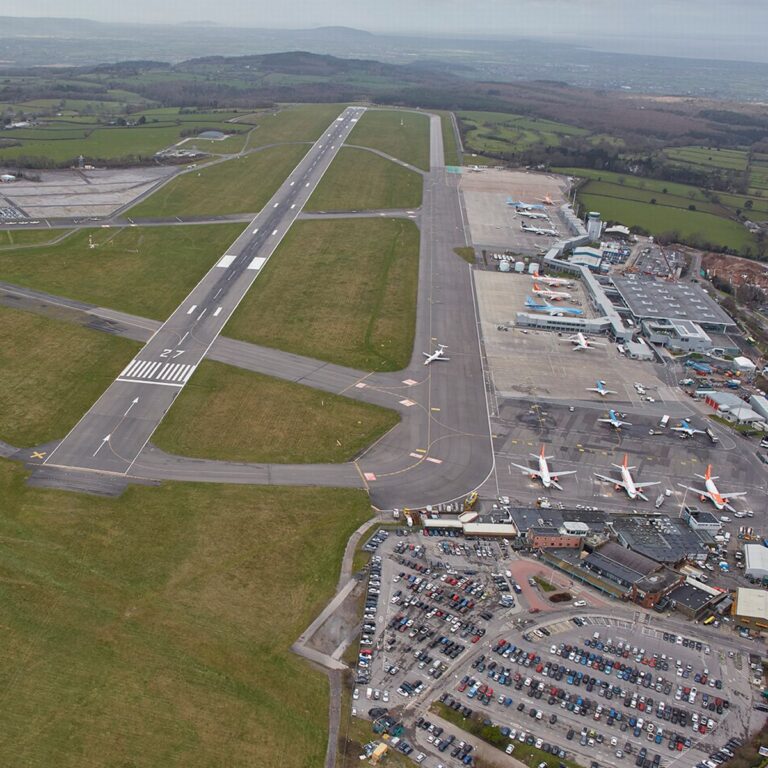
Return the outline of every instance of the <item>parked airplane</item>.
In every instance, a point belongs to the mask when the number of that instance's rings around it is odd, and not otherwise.
[[[605,396],[609,394],[619,394],[615,391],[606,389],[606,382],[603,380],[598,380],[595,388],[587,388],[587,391],[595,392],[602,396]]]
[[[546,195],[542,198],[540,198],[541,202],[548,206],[551,206],[555,204],[549,195]]]
[[[696,429],[691,426],[689,421],[683,419],[679,425],[670,429],[673,431],[680,432],[682,436],[687,437],[691,437],[696,434],[705,434],[705,430]]]
[[[511,198],[507,198],[507,205],[513,206],[519,210],[544,210],[544,205],[540,204],[536,204],[526,203],[522,201],[516,201]]]
[[[555,316],[561,316],[570,315],[579,316],[583,314],[583,311],[579,309],[570,307],[556,307],[548,303],[537,303],[530,297],[526,297],[525,305],[527,309],[538,312],[543,312]]]
[[[521,216],[533,219],[541,219],[549,221],[549,218],[547,214],[542,212],[534,212],[526,210],[520,210],[516,212]]]
[[[533,233],[537,235],[541,235],[558,236],[559,234],[556,229],[550,228],[543,228],[526,224],[525,222],[521,222],[521,227],[522,231],[529,232]]]
[[[539,478],[546,489],[553,487],[559,490],[563,490],[558,481],[560,477],[567,475],[576,474],[575,470],[571,471],[555,472],[550,470],[547,461],[555,457],[544,455],[545,448],[543,444],[539,454],[529,454],[538,460],[538,470],[522,465],[511,463],[511,465],[521,470],[532,479]]]
[[[628,457],[625,453],[622,465],[612,465],[620,470],[621,475],[621,479],[618,479],[596,473],[595,476],[604,481],[609,482],[614,484],[615,490],[624,489],[628,497],[632,500],[639,498],[645,501],[649,500],[642,491],[647,487],[660,484],[658,481],[641,483],[636,483],[632,477],[631,472],[635,467],[628,465]]]
[[[444,352],[447,346],[439,343],[437,350],[431,354],[425,352],[423,353],[426,358],[424,365],[428,365],[435,361],[447,361],[451,359],[446,357],[445,356]]]
[[[536,281],[534,282],[533,293],[538,296],[558,301],[572,298],[572,293],[560,291],[555,291],[548,289],[541,288]]]
[[[575,345],[572,349],[577,350],[585,350],[594,347],[601,346],[605,346],[605,343],[601,342],[596,342],[590,339],[589,340],[579,331],[575,336],[569,337],[567,340]]]
[[[610,408],[609,413],[607,418],[599,418],[598,422],[610,424],[614,429],[619,429],[623,426],[630,426],[633,425],[629,422],[620,420],[619,416],[615,410],[611,409]]]
[[[721,495],[714,481],[719,477],[711,475],[712,465],[708,465],[704,476],[695,474],[695,476],[705,480],[705,490],[695,488],[681,484],[678,484],[682,487],[693,492],[697,493],[702,501],[709,499],[719,511],[725,509],[734,513],[734,509],[728,502],[734,498],[747,495],[747,492],[735,492]]]
[[[555,287],[559,286],[572,287],[574,283],[572,280],[568,279],[553,277],[543,276],[537,273],[535,273],[531,276],[534,281],[538,281],[550,286]]]

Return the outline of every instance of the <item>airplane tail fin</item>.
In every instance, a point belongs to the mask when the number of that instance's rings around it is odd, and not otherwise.
[[[715,480],[719,478],[719,476],[716,476],[712,475],[712,466],[710,463],[707,467],[705,474],[703,477],[706,480]]]

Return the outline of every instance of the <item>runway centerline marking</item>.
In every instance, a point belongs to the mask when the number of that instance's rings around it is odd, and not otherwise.
[[[189,315],[190,315],[196,310],[197,306],[196,304],[193,304],[189,309],[186,314]]]

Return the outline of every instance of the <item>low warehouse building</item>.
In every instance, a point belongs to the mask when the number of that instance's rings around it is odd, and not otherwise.
[[[744,544],[745,577],[760,580],[768,578],[768,548],[760,544]]]
[[[758,631],[768,631],[768,592],[756,589],[740,588],[736,592],[736,597],[732,609],[732,613],[738,625]]]

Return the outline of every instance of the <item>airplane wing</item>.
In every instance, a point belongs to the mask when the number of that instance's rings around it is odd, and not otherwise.
[[[595,473],[595,477],[623,488],[625,488],[625,484],[623,480]]]
[[[550,484],[557,489],[562,491],[563,489],[561,485],[556,481],[552,479],[550,479]]]
[[[554,471],[550,470],[550,474],[558,478],[568,475],[576,474],[577,470],[563,471]]]
[[[535,475],[536,476],[541,476],[539,470],[526,466],[510,462],[511,466],[518,468],[527,474]]]
[[[651,481],[653,482],[635,483],[635,488],[639,490],[642,490],[643,488],[660,484],[660,481]]]
[[[721,496],[730,500],[730,499],[740,497],[747,495],[747,492],[722,493],[721,491]]]
[[[687,490],[703,496],[709,496],[709,491],[695,488],[678,483],[679,486]]]

